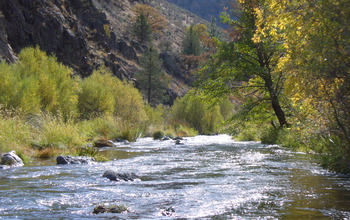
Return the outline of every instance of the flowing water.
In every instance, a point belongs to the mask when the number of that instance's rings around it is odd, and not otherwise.
[[[350,219],[350,177],[328,173],[314,163],[309,155],[292,152],[277,146],[265,145],[254,142],[235,142],[225,135],[217,136],[199,136],[185,139],[182,145],[175,145],[173,141],[155,141],[149,138],[143,138],[134,143],[104,150],[104,154],[113,160],[107,162],[90,165],[55,165],[55,160],[36,160],[25,166],[6,170],[0,170],[0,218],[7,219],[173,219]],[[108,168],[120,172],[135,172],[141,179],[131,182],[112,182],[101,176]],[[129,208],[129,213],[114,214],[112,213],[92,214],[94,207],[101,205],[123,205]],[[166,209],[171,216],[164,216]]]

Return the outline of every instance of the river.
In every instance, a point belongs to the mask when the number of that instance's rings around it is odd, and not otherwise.
[[[350,177],[327,172],[315,163],[310,155],[289,151],[278,146],[265,145],[255,142],[236,142],[226,135],[200,136],[184,139],[182,145],[175,145],[173,141],[155,141],[150,138],[141,138],[137,142],[106,149],[102,153],[112,161],[86,165],[56,165],[54,159],[32,161],[24,167],[0,170],[0,219],[7,219],[350,219]],[[133,172],[141,178],[132,182],[113,182],[101,177],[108,168],[123,173]],[[123,205],[129,208],[129,213],[114,214],[112,213],[92,214],[94,207],[101,205]],[[167,209],[170,216],[163,216]]]

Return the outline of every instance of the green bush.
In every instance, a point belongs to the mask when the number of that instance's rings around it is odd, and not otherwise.
[[[28,149],[30,149],[30,142],[32,137],[31,132],[31,127],[22,119],[18,116],[11,117],[7,117],[1,114],[0,115],[0,153],[8,152],[14,149],[18,153],[24,153],[25,150],[27,154],[30,153]]]
[[[158,140],[162,139],[165,135],[163,131],[157,131],[152,134],[154,135],[152,135],[154,140]]]
[[[3,61],[0,65],[0,75],[3,80],[0,84],[0,99],[2,104],[9,108],[21,109],[22,112],[29,113],[39,113],[42,111],[46,111],[54,114],[61,113],[68,116],[77,113],[77,97],[76,93],[78,88],[76,82],[72,77],[72,70],[57,62],[57,59],[53,56],[49,56],[38,48],[29,47],[22,50],[18,56],[20,60],[14,64],[5,64]]]
[[[206,134],[219,133],[220,129],[223,124],[225,118],[229,118],[232,114],[232,110],[228,111],[229,106],[227,102],[220,102],[214,105],[206,102],[201,98],[201,94],[197,93],[193,91],[191,91],[183,97],[175,100],[174,104],[172,108],[172,117],[175,122],[192,127],[202,134]],[[226,114],[228,115],[222,115],[222,113]],[[233,109],[232,103],[231,108]]]
[[[78,97],[78,108],[82,118],[87,119],[104,115],[109,115],[113,114],[116,105],[114,96],[114,92],[115,86],[113,85],[114,77],[108,72],[103,69],[95,70],[92,75],[85,79],[80,82],[80,86],[81,88]]]
[[[33,146],[39,149],[50,148],[57,148],[62,150],[69,149],[73,149],[85,145],[87,142],[86,137],[78,125],[74,120],[70,119],[66,119],[62,116],[56,116],[48,114],[42,114],[37,116],[40,123],[40,127],[32,128],[33,136]]]
[[[261,138],[261,143],[264,144],[268,144],[272,145],[273,144],[277,144],[278,139],[279,135],[279,130],[275,128],[271,127],[266,130],[266,131],[262,133]]]

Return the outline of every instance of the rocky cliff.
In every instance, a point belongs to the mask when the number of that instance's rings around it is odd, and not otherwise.
[[[133,13],[131,9],[136,3],[148,3],[143,0],[0,0],[0,59],[13,62],[17,59],[16,55],[22,48],[30,46],[38,46],[47,53],[56,55],[60,62],[73,68],[76,74],[84,77],[90,75],[94,69],[101,65],[109,66],[114,74],[120,78],[133,79],[133,75],[139,68],[139,58],[146,47],[134,40],[130,32]],[[183,10],[179,9],[163,0],[149,2],[167,17],[169,22],[167,30],[161,35],[155,37],[155,43],[160,49],[162,43],[168,40],[171,44],[172,51],[163,52],[161,57],[165,59],[164,68],[170,76],[169,93],[173,99],[179,95],[183,95],[188,89],[186,82],[187,77],[182,69],[180,60],[173,54],[180,49],[185,27],[191,23],[198,23],[203,22],[197,17]]]

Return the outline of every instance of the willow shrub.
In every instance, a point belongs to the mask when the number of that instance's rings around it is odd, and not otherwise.
[[[37,113],[44,111],[54,114],[61,113],[66,116],[77,113],[77,83],[72,77],[72,70],[64,65],[60,64],[54,56],[49,56],[38,48],[29,47],[22,50],[18,56],[19,61],[13,64],[0,63],[0,75],[3,80],[2,80],[0,88],[0,98],[1,102],[7,108],[21,109],[25,113]]]
[[[80,83],[80,90],[78,96],[78,108],[82,118],[87,119],[99,116],[106,115],[112,115],[114,111],[115,105],[115,100],[113,92],[115,88],[114,81],[114,77],[109,73],[101,69],[94,71],[92,75],[84,79]]]
[[[118,137],[130,140],[135,140],[143,131],[147,120],[147,116],[144,102],[140,93],[131,83],[123,81],[113,76],[111,72],[104,66],[93,72],[93,74],[89,77],[81,80],[80,85],[81,89],[79,95],[78,108],[83,119],[97,119],[93,122],[97,124],[97,129],[95,132],[103,139],[110,139]],[[107,128],[105,123],[110,123],[111,128]],[[107,129],[111,129],[111,132],[103,131]],[[113,130],[119,130],[117,132]]]
[[[26,153],[27,154],[31,152],[28,152],[30,148],[30,142],[32,137],[31,132],[31,127],[23,120],[19,116],[9,117],[4,116],[0,114],[0,153],[8,152],[14,149],[17,153],[22,154]]]
[[[200,94],[194,92],[190,92],[182,98],[176,99],[172,108],[172,117],[175,124],[179,123],[183,125],[183,127],[189,126],[195,129],[202,134],[207,134],[218,133],[222,127],[221,128],[224,119],[228,118],[232,115],[232,111],[228,111],[229,108],[233,109],[231,102],[223,101],[218,103],[214,105],[209,104],[202,99]]]
[[[31,123],[32,127],[33,139],[32,143],[34,147],[40,150],[47,148],[51,148],[63,150],[72,149],[82,146],[87,143],[87,137],[80,125],[71,119],[67,119],[59,114],[55,116],[50,114],[41,114],[34,116],[37,124]]]

